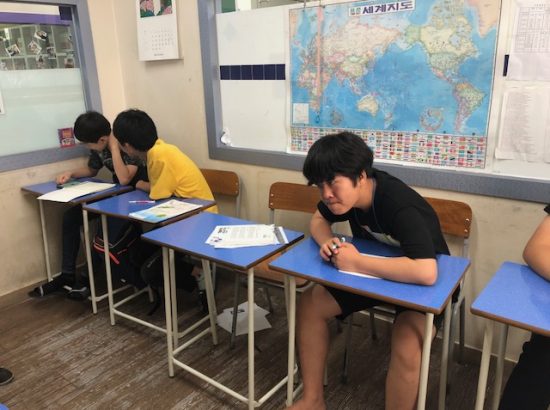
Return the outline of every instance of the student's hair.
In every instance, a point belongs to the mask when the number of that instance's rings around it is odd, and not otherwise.
[[[348,132],[342,132],[340,133],[327,135],[321,138],[314,143],[309,150],[303,166],[303,173],[307,180],[309,185],[316,184],[333,180],[337,174],[350,178],[355,184],[364,170],[369,177],[372,174],[373,152],[361,138],[355,134]]]
[[[150,116],[143,111],[136,109],[129,109],[118,114],[113,124],[113,131],[114,135],[121,144],[127,143],[135,149],[139,151],[145,152],[152,148],[158,138],[156,126]]]
[[[89,111],[80,115],[79,115],[75,121],[73,129],[76,139],[84,143],[97,143],[101,137],[111,135],[111,126],[108,120],[100,113],[93,111]]]

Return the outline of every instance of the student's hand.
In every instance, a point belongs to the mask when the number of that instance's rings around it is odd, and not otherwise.
[[[320,246],[320,256],[326,261],[330,261],[333,256],[337,254],[342,243],[338,237],[332,237]]]
[[[358,251],[353,244],[344,242],[334,251],[331,261],[335,267],[341,270],[353,271],[357,271],[357,262],[361,255]]]
[[[72,176],[72,172],[70,171],[66,171],[66,172],[59,174],[56,178],[56,184],[64,184],[69,181]]]
[[[120,150],[120,147],[118,139],[111,133],[109,137],[109,141],[108,142],[111,153],[114,150]]]
[[[150,192],[150,183],[146,181],[140,180],[136,182],[135,188],[146,192]]]

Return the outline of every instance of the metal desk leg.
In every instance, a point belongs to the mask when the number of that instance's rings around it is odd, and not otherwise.
[[[493,397],[492,409],[497,410],[499,404],[501,392],[504,361],[504,358],[506,349],[508,329],[509,326],[506,324],[501,324],[501,328],[499,336],[499,340],[497,362],[496,372],[495,379]]]
[[[210,326],[214,346],[217,345],[218,341],[217,332],[217,310],[216,306],[213,286],[212,275],[209,261],[202,258],[202,265],[205,283],[205,288],[207,299],[207,303],[209,312]]]
[[[424,410],[426,401],[427,387],[429,367],[430,355],[432,341],[433,327],[433,323],[434,313],[426,313],[426,319],[425,324],[423,345],[421,362],[421,366],[419,386],[419,391],[417,405],[417,410]]]
[[[174,377],[173,350],[172,318],[172,310],[171,308],[172,304],[171,300],[170,279],[171,274],[169,264],[168,251],[166,247],[162,247],[163,265],[163,275],[164,289],[165,311],[166,329],[167,351],[169,375],[170,377]]]
[[[288,294],[288,301],[287,314],[289,331],[288,346],[288,369],[287,392],[286,406],[291,406],[293,402],[294,386],[295,353],[295,327],[296,305],[296,282],[294,276],[285,275],[285,294]],[[288,291],[286,288],[288,285]]]
[[[38,199],[40,215],[42,232],[44,250],[46,267],[47,277],[48,281],[52,281],[53,277],[51,271],[50,261],[49,256],[49,249],[46,231],[46,223],[45,219],[43,201]]]
[[[93,314],[97,314],[97,301],[96,297],[95,284],[90,243],[89,238],[89,227],[88,212],[82,208],[83,219],[84,235],[84,240],[86,256],[87,267],[88,271],[88,276],[90,289],[91,299]]]
[[[255,402],[254,401],[255,390],[254,375],[254,269],[249,269],[247,273],[248,295],[248,409],[253,410]]]
[[[110,260],[109,243],[108,236],[107,219],[106,215],[102,214],[101,219],[103,233],[104,255],[106,274],[107,281],[108,301],[109,305],[110,321],[111,325],[115,324],[114,306],[113,295],[113,290],[111,270]]]
[[[176,282],[175,258],[175,254],[173,249],[169,249],[168,254],[170,277],[170,297],[171,303],[172,321],[173,343],[174,349],[178,347],[178,341],[179,337],[178,328],[178,317],[177,298],[176,291],[177,293]]]
[[[450,330],[452,311],[452,303],[450,300],[445,309],[444,323],[443,342],[442,350],[441,367],[440,381],[439,388],[439,401],[438,406],[439,410],[444,410],[445,408],[446,395],[447,381],[447,372],[449,357]]]
[[[485,330],[482,354],[480,368],[475,406],[475,410],[483,410],[484,405],[486,388],[488,373],[490,362],[492,344],[493,334],[493,322],[487,322]]]

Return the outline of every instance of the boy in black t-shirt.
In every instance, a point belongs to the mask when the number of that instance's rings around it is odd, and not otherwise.
[[[109,122],[101,113],[90,111],[79,116],[76,120],[74,126],[74,136],[91,150],[87,166],[74,170],[61,173],[56,179],[56,184],[63,184],[74,178],[95,177],[104,165],[113,175],[113,181],[125,185],[134,185],[141,180],[148,180],[146,167],[142,160],[130,157],[120,150],[118,142],[111,134],[111,126]],[[80,247],[80,228],[83,223],[81,206],[76,206],[67,210],[63,215],[62,238],[62,273],[51,281],[35,288],[28,294],[33,297],[41,297],[67,286],[72,287],[67,297],[80,300],[87,298],[89,288],[81,282],[76,274],[76,261]]]
[[[319,187],[321,200],[310,224],[311,235],[320,246],[320,255],[324,260],[332,262],[338,269],[360,272],[396,281],[426,285],[432,285],[437,279],[436,253],[450,253],[441,232],[437,216],[428,203],[417,193],[401,181],[384,172],[372,168],[373,154],[366,144],[355,134],[345,132],[323,137],[312,145],[304,162],[303,173],[309,183]],[[296,409],[324,409],[323,386],[323,372],[329,344],[327,321],[336,316],[343,318],[353,312],[380,304],[377,300],[316,284],[301,296],[298,311],[298,346],[304,389],[303,397],[291,408]],[[386,382],[386,409],[409,409],[416,406],[425,320],[425,314],[396,306],[397,316],[394,324],[391,345],[391,357]],[[331,224],[338,221],[349,221],[354,236],[371,239],[400,247],[405,256],[393,258],[379,258],[361,255],[351,243],[342,242],[332,233]]]

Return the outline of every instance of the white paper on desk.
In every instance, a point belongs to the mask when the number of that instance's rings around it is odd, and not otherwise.
[[[236,335],[248,334],[248,302],[244,302],[237,306],[237,314]],[[270,312],[254,304],[254,332],[255,332],[269,328],[272,328],[265,316]],[[225,309],[217,318],[218,325],[230,333],[231,333],[232,320],[233,316],[232,314],[233,308],[231,307]]]
[[[131,217],[148,222],[157,223],[192,211],[201,207],[201,205],[191,203],[173,199],[166,202],[141,211],[133,212],[128,215]]]
[[[382,278],[363,273],[355,272],[351,271],[339,270],[339,272],[346,274],[373,279],[380,279]],[[383,256],[369,254],[361,253],[362,256],[366,256],[378,258],[387,258]]]
[[[222,225],[216,226],[205,242],[217,248],[231,248],[255,246],[275,245],[282,243],[289,243],[281,229],[273,225],[253,224],[247,225]]]
[[[68,202],[76,198],[93,193],[102,191],[111,188],[116,185],[112,183],[104,183],[88,181],[87,182],[83,182],[77,185],[73,185],[69,187],[54,190],[37,198],[40,200],[44,200],[60,202]]]

